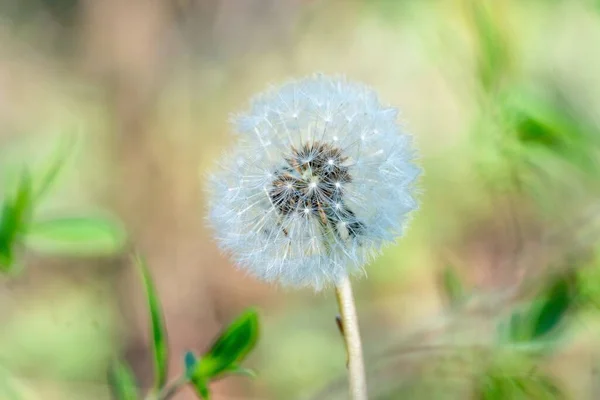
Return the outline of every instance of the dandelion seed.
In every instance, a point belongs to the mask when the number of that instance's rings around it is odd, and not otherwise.
[[[418,207],[413,197],[415,180],[421,171],[413,162],[415,155],[410,138],[398,124],[396,111],[380,104],[374,92],[368,88],[341,78],[317,75],[285,84],[254,98],[249,112],[235,117],[233,122],[238,135],[238,145],[232,156],[226,157],[222,170],[211,178],[210,220],[222,248],[231,254],[239,266],[258,278],[296,287],[309,286],[317,290],[336,283],[365,266],[382,248],[403,234],[410,212]]]

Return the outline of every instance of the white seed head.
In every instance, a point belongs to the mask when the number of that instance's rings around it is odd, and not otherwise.
[[[421,171],[413,162],[415,155],[410,136],[404,132],[397,122],[397,111],[381,105],[373,91],[362,85],[348,82],[342,78],[317,75],[289,83],[254,97],[250,111],[234,118],[235,129],[238,134],[238,144],[232,155],[227,156],[220,172],[212,176],[210,190],[210,220],[222,248],[232,255],[239,266],[258,278],[296,287],[309,286],[319,290],[362,268],[386,245],[402,235],[410,213],[418,207],[413,197],[415,180]]]

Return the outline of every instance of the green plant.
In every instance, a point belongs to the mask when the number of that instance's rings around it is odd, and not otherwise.
[[[85,216],[37,217],[36,207],[55,182],[67,155],[62,147],[47,170],[39,177],[33,177],[29,170],[24,170],[15,187],[5,196],[0,217],[0,272],[14,276],[19,270],[19,253],[21,249],[33,250],[39,253],[67,256],[98,256],[115,254],[121,251],[126,241],[126,235],[120,224],[113,218],[98,216]],[[192,351],[184,355],[185,373],[174,381],[168,382],[168,355],[167,333],[156,288],[145,262],[139,255],[133,258],[140,272],[145,290],[151,323],[152,348],[155,370],[154,385],[144,398],[148,400],[166,400],[172,397],[185,385],[191,385],[202,399],[210,399],[209,383],[224,376],[236,374],[254,377],[254,372],[239,365],[254,347],[258,339],[258,312],[251,308],[246,310],[221,333],[207,352],[198,358]],[[132,400],[141,398],[134,374],[126,364],[120,361],[115,361],[109,372],[108,380],[114,397],[118,400]],[[15,381],[2,371],[0,375],[0,394],[12,400],[22,400],[22,390],[17,388]]]
[[[48,254],[68,256],[94,256],[114,254],[120,252],[126,241],[125,229],[113,218],[105,215],[38,215],[37,209],[56,181],[70,150],[61,146],[57,151],[47,169],[35,175],[25,168],[13,188],[8,188],[3,200],[0,217],[0,272],[11,274],[18,273],[20,256],[23,250],[32,250],[42,254]]]
[[[246,310],[241,314],[220,334],[206,353],[199,357],[190,351],[185,354],[183,360],[185,367],[184,374],[168,383],[168,357],[167,336],[158,296],[146,264],[142,258],[137,256],[135,262],[141,273],[147,297],[151,326],[152,347],[155,371],[153,387],[146,396],[145,400],[166,400],[171,398],[184,386],[191,385],[199,397],[206,400],[210,399],[209,383],[228,375],[236,374],[254,377],[254,372],[239,365],[253,349],[258,339],[259,331],[258,312],[251,308]],[[140,399],[138,389],[133,375],[127,366],[118,360],[109,372],[109,380],[115,400],[129,400]]]

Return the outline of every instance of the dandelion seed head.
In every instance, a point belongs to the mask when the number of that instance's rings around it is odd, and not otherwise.
[[[382,105],[373,91],[365,86],[349,82],[342,78],[316,75],[269,90],[255,97],[248,112],[232,119],[239,142],[232,154],[224,158],[221,170],[212,176],[210,186],[210,221],[221,247],[232,255],[239,266],[260,279],[297,287],[308,286],[318,290],[337,283],[346,276],[361,270],[383,247],[402,235],[411,212],[418,207],[414,197],[414,183],[420,172],[414,162],[415,154],[410,137],[397,122],[397,110]]]

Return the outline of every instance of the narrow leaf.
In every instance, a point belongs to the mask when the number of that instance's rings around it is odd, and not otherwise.
[[[574,302],[574,294],[572,288],[572,283],[569,277],[561,277],[555,281],[549,289],[545,300],[541,306],[534,325],[533,334],[533,338],[540,338],[552,332],[559,324],[567,312]]]
[[[54,153],[53,158],[37,183],[35,191],[35,198],[38,199],[44,196],[53,185],[62,170],[66,160],[71,152],[74,144],[74,140],[73,136],[68,138],[63,138]]]
[[[539,399],[558,399],[563,398],[561,391],[558,387],[552,380],[545,376],[535,373],[533,375],[524,373],[513,368],[508,370],[496,371],[494,375],[485,375],[480,381],[478,391],[476,398],[483,400],[497,400],[512,399],[516,400]]]
[[[575,303],[575,295],[574,286],[576,283],[575,278],[567,275],[556,278],[535,300],[528,304],[523,305],[514,310],[507,321],[501,322],[500,329],[504,331],[505,335],[511,343],[523,343],[548,339],[549,335],[556,331],[567,312],[572,308]]]
[[[458,275],[452,267],[448,267],[444,269],[442,277],[442,283],[444,291],[449,300],[451,305],[455,305],[461,302],[465,297],[465,289]]]
[[[598,130],[594,122],[573,103],[561,90],[551,83],[548,83],[543,91],[526,88],[522,88],[514,91],[506,103],[506,119],[511,120],[518,140],[530,149],[542,150],[561,158],[588,173],[592,173],[598,170],[597,159],[593,150],[597,145]]]
[[[119,361],[116,361],[109,370],[108,377],[108,381],[113,397],[117,400],[137,400],[139,396],[135,378],[129,366]]]
[[[12,204],[9,201],[4,203],[2,210],[0,225],[0,271],[7,272],[11,269],[14,259],[13,250],[15,235],[14,224],[14,216]]]
[[[26,172],[24,172],[19,182],[16,192],[13,197],[6,198],[3,205],[0,223],[0,271],[7,272],[11,270],[14,265],[14,253],[17,240],[26,228],[29,222],[33,206],[31,196],[31,182],[30,175]]]
[[[258,313],[253,309],[248,309],[237,318],[219,337],[212,346],[208,353],[204,355],[198,364],[194,372],[194,376],[201,376],[209,378],[214,377],[241,362],[254,347],[257,341],[259,333]]]
[[[146,293],[150,313],[155,373],[155,389],[160,389],[166,384],[168,371],[168,355],[166,330],[160,304],[155,286],[145,261],[141,257],[137,256],[134,260],[141,272]]]
[[[521,343],[530,341],[532,338],[532,320],[528,309],[517,309],[511,314],[510,319],[508,323],[509,334],[509,338],[512,343]]]
[[[126,240],[126,235],[120,224],[110,219],[98,217],[58,217],[32,223],[29,227],[26,236],[27,246],[42,253],[81,256],[94,256],[115,254],[123,248]]]
[[[474,26],[474,34],[477,39],[478,75],[484,89],[488,91],[493,91],[512,70],[512,55],[510,49],[507,28],[501,23],[502,19],[499,14],[500,8],[497,2],[489,0],[469,0],[467,9],[469,17]]]
[[[206,400],[210,400],[210,393],[207,378],[200,376],[196,376],[191,379],[191,384],[198,396],[202,399]]]
[[[238,365],[233,364],[222,372],[222,374],[227,374],[244,376],[250,378],[254,379],[257,375],[255,371],[251,369],[245,368]]]

